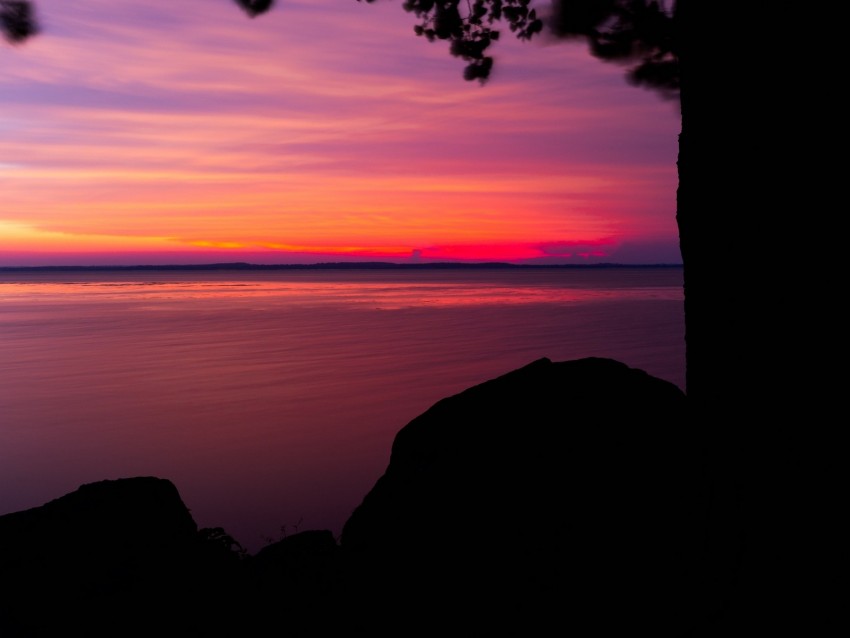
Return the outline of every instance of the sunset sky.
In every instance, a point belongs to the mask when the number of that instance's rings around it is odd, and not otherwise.
[[[463,61],[449,56],[447,44],[414,36],[415,16],[404,12],[400,1],[292,0],[280,2],[266,15],[251,20],[230,0],[147,0],[141,2],[37,0],[41,34],[20,46],[0,44],[0,266],[25,265],[219,262],[296,263],[358,259],[404,261],[452,260],[579,263],[590,261],[629,263],[680,263],[675,217],[676,159],[680,121],[676,104],[624,82],[623,69],[591,58],[584,44],[548,41],[516,42],[507,30],[493,48],[496,69],[486,86],[462,80]]]

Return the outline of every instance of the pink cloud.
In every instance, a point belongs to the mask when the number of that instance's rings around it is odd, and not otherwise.
[[[619,69],[590,59],[582,46],[516,42],[506,36],[496,47],[496,72],[487,87],[461,80],[462,65],[439,44],[412,35],[413,18],[394,3],[342,3],[330,0],[294,0],[250,21],[229,2],[151,0],[143,4],[90,0],[83,4],[41,0],[39,7],[45,32],[23,47],[9,50],[0,81],[5,107],[0,124],[0,184],[5,196],[0,221],[28,228],[32,243],[42,233],[45,248],[59,249],[53,232],[64,235],[66,252],[100,237],[128,250],[124,240],[169,242],[181,250],[196,242],[260,247],[265,244],[377,248],[388,246],[532,245],[539,238],[613,237],[624,243],[660,236],[675,239],[675,198],[678,119],[670,104],[626,84]],[[13,239],[0,227],[0,251],[14,249]]]

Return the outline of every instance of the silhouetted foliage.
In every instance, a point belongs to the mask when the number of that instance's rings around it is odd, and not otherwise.
[[[489,53],[491,44],[500,38],[499,24],[504,24],[519,40],[530,40],[547,26],[553,35],[567,39],[586,38],[591,53],[602,60],[628,64],[627,78],[632,84],[658,90],[664,97],[674,97],[680,88],[676,56],[673,17],[677,0],[551,0],[551,8],[547,16],[539,15],[537,9],[531,7],[531,0],[404,0],[403,9],[416,15],[420,22],[414,26],[414,33],[431,41],[448,40],[450,53],[468,63],[463,72],[465,80],[487,81],[493,68],[493,58]],[[39,31],[33,6],[29,0],[0,0],[0,11],[4,36],[11,42],[21,42]],[[274,0],[233,0],[252,18],[268,11],[274,4]]]
[[[7,41],[14,43],[21,42],[39,31],[31,3],[23,0],[0,0],[0,19],[3,35]]]
[[[499,39],[501,33],[492,26],[504,20],[518,39],[527,40],[543,30],[543,23],[534,9],[529,8],[530,0],[481,0],[467,1],[462,5],[460,0],[406,0],[403,6],[406,11],[414,13],[422,21],[413,28],[417,35],[426,37],[430,42],[438,39],[450,41],[450,54],[469,63],[464,70],[464,79],[484,81],[489,77],[493,64],[493,58],[486,54],[492,42]]]
[[[450,53],[469,63],[464,70],[464,79],[485,82],[493,69],[493,59],[489,52],[490,45],[501,37],[497,25],[504,24],[519,40],[529,40],[543,32],[545,25],[554,36],[566,39],[586,38],[591,53],[599,59],[631,65],[626,78],[633,84],[657,90],[665,97],[676,97],[679,87],[678,65],[675,53],[674,19],[676,0],[552,0],[548,15],[540,15],[537,9],[531,7],[531,0],[404,0],[403,9],[416,15],[421,21],[414,28],[414,32],[430,41],[445,40],[450,43]]]
[[[628,80],[633,84],[659,90],[666,95],[675,95],[679,88],[679,72],[676,51],[674,21],[676,0],[666,2],[655,0],[552,0],[553,12],[548,24],[554,34],[566,38],[586,38],[592,54],[601,60],[634,64],[627,73]]]
[[[666,97],[675,97],[679,88],[678,64],[675,53],[674,19],[676,0],[551,0],[551,8],[547,16],[540,16],[529,0],[404,0],[403,9],[416,15],[421,22],[414,26],[414,33],[431,41],[448,40],[450,54],[468,62],[463,73],[465,79],[484,82],[490,77],[494,59],[489,53],[490,45],[501,37],[497,26],[504,23],[519,40],[530,40],[547,26],[553,35],[567,39],[586,38],[591,53],[602,60],[630,64],[626,78],[633,84],[657,90]],[[37,33],[38,27],[31,0],[0,0],[0,11],[4,36],[11,42],[20,42]],[[252,18],[269,11],[275,0],[233,0]]]
[[[254,17],[268,11],[272,6],[275,0],[235,0],[246,12],[249,16]]]
[[[39,27],[35,14],[34,3],[30,0],[0,0],[0,27],[6,40],[13,43],[20,43],[39,32]],[[234,0],[251,18],[255,17],[268,11],[274,5],[274,0]]]
[[[221,527],[214,527],[212,528],[203,528],[198,531],[198,536],[200,541],[203,546],[222,555],[243,558],[247,556],[247,550]]]

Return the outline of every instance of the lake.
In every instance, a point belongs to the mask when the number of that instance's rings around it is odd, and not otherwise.
[[[440,399],[544,357],[557,361],[591,356],[612,357],[685,388],[682,268],[655,268],[577,268],[401,270],[30,271],[0,272],[0,514],[35,507],[95,480],[150,475],[172,479],[200,527],[222,526],[252,552],[283,535],[309,529],[331,529],[335,534],[387,466],[394,433]]]

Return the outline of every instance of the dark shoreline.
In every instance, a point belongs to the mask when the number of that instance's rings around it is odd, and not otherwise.
[[[155,265],[94,265],[90,266],[74,265],[32,266],[0,266],[0,273],[17,272],[92,272],[115,271],[204,271],[227,270],[253,271],[258,270],[542,270],[546,269],[565,270],[642,269],[681,269],[683,264],[621,264],[617,263],[544,265],[540,264],[515,264],[500,262],[465,263],[461,262],[429,263],[357,262],[332,262],[309,264],[255,264],[243,262],[228,263]]]
[[[92,482],[38,507],[0,516],[0,635],[10,638],[50,638],[79,630],[93,638],[147,638],[169,628],[169,635],[217,638],[282,634],[296,638],[343,636],[427,638],[446,634],[482,638],[565,634],[577,627],[594,627],[594,635],[617,636],[645,627],[657,638],[726,636],[749,617],[746,596],[735,597],[742,548],[735,491],[716,476],[717,461],[683,392],[674,385],[612,359],[591,357],[556,363],[544,358],[440,400],[397,431],[389,464],[345,524],[339,540],[322,528],[298,532],[249,555],[222,527],[199,529],[173,482],[153,475]]]

